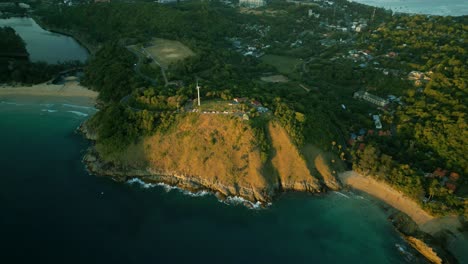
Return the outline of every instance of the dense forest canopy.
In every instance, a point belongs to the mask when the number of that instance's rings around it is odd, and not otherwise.
[[[9,27],[0,27],[0,49],[1,53],[6,55],[10,53],[10,54],[14,55],[17,54],[24,55],[28,55],[24,42],[19,35],[17,35],[13,28]]]

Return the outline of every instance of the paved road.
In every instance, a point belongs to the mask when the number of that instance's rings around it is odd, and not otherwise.
[[[143,48],[143,50],[147,55],[147,56],[151,57],[152,60],[160,67],[161,71],[161,73],[165,82],[165,86],[169,85],[168,84],[168,81],[166,75],[165,70],[163,66],[148,52],[147,52],[145,48]]]
[[[128,50],[138,58],[138,62],[134,65],[134,71],[143,78],[149,82],[154,86],[157,86],[157,81],[154,79],[146,75],[141,72],[140,67],[142,63],[143,59],[141,55],[138,53],[127,47],[126,46],[127,50]]]

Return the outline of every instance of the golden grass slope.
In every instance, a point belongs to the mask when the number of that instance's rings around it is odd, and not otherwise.
[[[305,161],[294,144],[291,141],[285,129],[275,122],[270,122],[268,128],[272,143],[273,151],[272,163],[278,172],[281,183],[284,190],[309,191],[320,192],[320,185],[317,179],[312,176],[307,166]]]
[[[163,134],[159,132],[143,141],[147,159],[151,168],[177,174],[182,174],[192,177],[202,178],[206,187],[216,189],[225,188],[228,194],[237,194],[242,195],[247,189],[254,190],[256,198],[265,196],[261,192],[270,192],[278,186],[275,178],[270,176],[261,174],[262,164],[254,133],[250,127],[240,119],[235,117],[222,115],[208,115],[189,113],[179,120],[170,132]]]
[[[179,115],[176,121],[167,132],[159,131],[152,135],[141,138],[138,143],[129,145],[126,150],[112,155],[105,155],[101,144],[97,141],[96,148],[103,161],[125,171],[129,172],[128,176],[134,176],[131,171],[138,171],[138,176],[145,172],[150,176],[149,180],[170,182],[183,188],[198,188],[202,187],[216,191],[227,196],[241,196],[252,201],[270,201],[275,193],[281,189],[299,191],[319,192],[321,188],[319,181],[312,176],[304,159],[297,148],[290,139],[286,131],[277,122],[269,122],[268,127],[268,137],[271,141],[272,148],[270,159],[262,161],[260,148],[254,131],[249,123],[236,116],[217,114],[184,113]]]

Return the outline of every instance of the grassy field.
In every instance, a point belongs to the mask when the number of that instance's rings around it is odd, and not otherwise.
[[[261,77],[261,80],[265,82],[278,83],[287,82],[289,81],[288,78],[282,75],[271,75],[273,76],[269,76]]]
[[[217,111],[221,112],[226,111],[240,111],[240,105],[239,105],[234,104],[230,105],[228,104],[232,102],[231,101],[213,100],[203,100],[201,101],[200,110],[203,111],[209,111],[209,112],[213,111]]]
[[[145,47],[145,50],[155,58],[159,62],[162,67],[167,68],[169,64],[185,59],[196,54],[186,46],[181,43],[182,42],[177,41],[155,38],[149,46]]]
[[[293,72],[296,67],[299,67],[302,62],[300,59],[292,57],[275,55],[266,55],[261,58],[263,62],[264,62],[273,66],[281,73],[285,74],[289,74]]]

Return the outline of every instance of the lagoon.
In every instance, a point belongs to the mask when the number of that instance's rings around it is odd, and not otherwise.
[[[45,30],[38,25],[32,18],[24,17],[16,18],[0,19],[0,27],[8,26],[14,29],[26,43],[26,48],[30,56],[30,60],[34,62],[43,61],[52,64],[60,62],[71,61],[77,60],[81,62],[85,62],[89,56],[89,52],[74,39],[71,37],[55,33]]]

